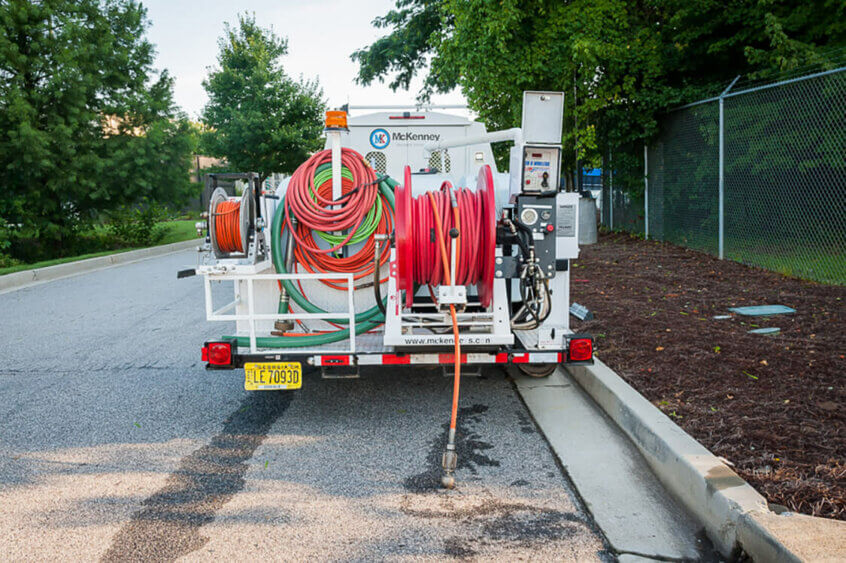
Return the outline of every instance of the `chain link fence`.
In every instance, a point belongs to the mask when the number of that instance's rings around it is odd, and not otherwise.
[[[641,158],[642,187],[632,180],[632,170],[615,165],[613,154],[609,156],[604,172],[602,224],[610,228],[626,230],[790,275],[832,284],[846,285],[846,67],[778,83],[737,91],[727,91],[720,97],[685,106],[660,118],[660,132]],[[630,150],[628,168],[633,167]]]
[[[644,231],[645,219],[644,198],[643,151],[634,146],[625,146],[606,155],[602,173],[603,181],[603,190],[600,204],[602,225],[612,229],[640,233]]]

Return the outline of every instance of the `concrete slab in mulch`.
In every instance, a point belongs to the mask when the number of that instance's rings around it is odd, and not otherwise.
[[[791,314],[796,312],[795,309],[782,305],[763,305],[759,306],[751,306],[730,308],[729,310],[735,313],[745,316],[769,316],[783,314]]]
[[[766,335],[772,335],[780,333],[781,329],[778,327],[766,327],[762,328],[753,329],[746,332],[751,334]]]

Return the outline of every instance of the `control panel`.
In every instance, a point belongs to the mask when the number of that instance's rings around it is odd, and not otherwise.
[[[516,214],[516,220],[531,231],[532,243],[535,249],[535,256],[546,276],[550,278],[555,276],[556,240],[556,198],[548,196],[541,197],[525,195],[517,197]]]
[[[559,170],[560,166],[561,148],[557,146],[540,146],[524,145],[523,150],[521,191],[525,193],[538,194],[554,193],[558,191],[560,180]]]

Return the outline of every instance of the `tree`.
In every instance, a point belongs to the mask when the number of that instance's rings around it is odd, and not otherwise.
[[[152,67],[153,47],[144,37],[147,24],[145,8],[133,0],[51,0],[42,2],[14,1],[0,3],[0,186],[0,241],[6,236],[18,242],[13,251],[26,254],[25,244],[37,245],[42,253],[57,254],[72,244],[77,233],[106,210],[148,199],[179,203],[188,189],[191,142],[171,100],[172,81],[165,71],[156,77]]]
[[[789,70],[805,63],[832,65],[823,48],[846,44],[846,7],[838,0],[742,0],[735,2],[672,0],[629,2],[625,0],[564,1],[552,0],[397,0],[396,9],[373,22],[376,27],[389,28],[391,33],[351,55],[360,65],[358,81],[366,85],[397,72],[392,88],[406,87],[417,71],[427,72],[421,98],[458,86],[489,129],[519,125],[523,89],[545,89],[566,91],[564,146],[564,166],[574,170],[576,147],[582,160],[596,160],[606,148],[631,145],[655,133],[657,114],[670,107],[708,95],[740,73],[763,77],[770,70]]]
[[[219,40],[218,68],[211,71],[203,84],[209,96],[203,119],[210,131],[205,141],[213,156],[224,157],[233,170],[259,172],[263,178],[274,172],[292,172],[313,152],[321,147],[322,117],[325,106],[320,88],[316,81],[293,80],[285,74],[279,60],[287,51],[287,40],[256,24],[254,16],[241,15],[236,29],[226,24],[224,35]]]

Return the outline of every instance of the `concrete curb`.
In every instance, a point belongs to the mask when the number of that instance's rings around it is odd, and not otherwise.
[[[121,264],[125,264],[184,250],[195,247],[202,243],[202,239],[198,239],[151,247],[81,260],[47,267],[21,271],[0,276],[0,294],[58,279],[89,272]]]
[[[846,522],[793,514],[777,515],[769,510],[765,499],[725,464],[685,432],[601,361],[597,360],[593,366],[575,366],[567,368],[576,381],[623,431],[636,446],[663,485],[700,521],[717,549],[726,557],[736,556],[741,549],[757,561],[810,561],[846,559]]]

